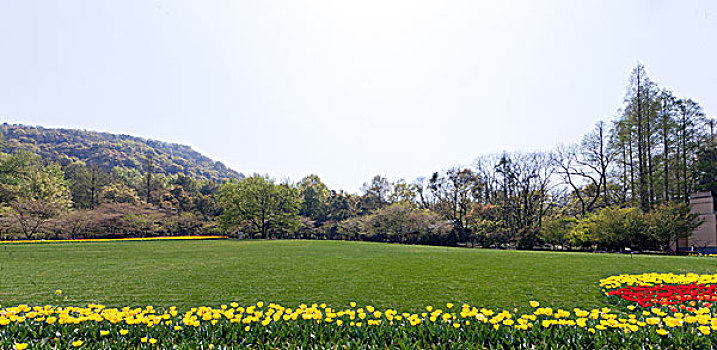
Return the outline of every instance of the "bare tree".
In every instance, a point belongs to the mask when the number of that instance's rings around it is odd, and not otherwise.
[[[50,219],[60,214],[63,208],[62,204],[45,200],[22,199],[11,204],[12,212],[21,231],[25,238],[29,240],[35,238],[35,236],[41,233],[44,226]]]
[[[88,228],[92,222],[93,210],[73,210],[61,214],[57,220],[61,232],[71,239],[78,239],[81,235],[85,235]]]
[[[469,230],[468,215],[472,207],[472,203],[480,198],[481,192],[481,183],[480,179],[471,169],[451,168],[441,175],[438,172],[434,173],[429,182],[429,188],[432,194],[437,200],[434,209],[453,223],[455,228],[455,234],[454,239],[458,241],[466,239],[469,234]]]
[[[580,156],[577,162],[594,174],[598,181],[597,197],[602,191],[603,201],[605,206],[609,206],[610,204],[607,181],[609,176],[608,171],[615,158],[616,154],[609,145],[610,141],[610,130],[608,130],[605,122],[600,121],[595,125],[594,129],[584,136],[580,148]]]
[[[573,194],[580,204],[580,215],[584,216],[587,212],[591,210],[599,198],[601,185],[599,179],[589,172],[585,171],[585,167],[581,166],[578,156],[578,151],[575,145],[559,146],[554,153],[553,163],[556,168],[557,174],[561,175],[564,182],[571,187]],[[591,194],[585,193],[584,188],[586,181],[593,185],[598,190]]]

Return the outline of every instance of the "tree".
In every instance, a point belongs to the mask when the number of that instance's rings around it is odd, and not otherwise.
[[[151,204],[153,199],[152,198],[153,186],[154,182],[153,181],[153,172],[155,171],[154,166],[155,168],[154,159],[154,155],[153,151],[148,151],[146,155],[144,166],[145,178],[145,193],[146,203]]]
[[[340,191],[331,191],[331,194],[329,198],[327,219],[338,222],[357,216],[359,213],[360,200],[358,196]]]
[[[103,187],[99,197],[99,203],[120,203],[137,204],[140,202],[140,198],[135,190],[122,183],[113,183]]]
[[[413,205],[416,204],[421,204],[416,202],[418,196],[419,190],[419,186],[416,184],[411,184],[407,183],[404,179],[399,179],[392,183],[392,189],[389,195],[389,201],[392,203],[404,203]]]
[[[697,189],[701,191],[711,191],[713,195],[717,195],[717,143],[714,139],[702,146],[698,152],[697,155],[696,169],[698,181]]]
[[[68,181],[72,195],[72,200],[74,208],[88,208],[93,209],[100,201],[100,194],[104,186],[109,185],[110,174],[103,170],[97,165],[92,163],[88,165],[81,162],[73,162],[64,168],[65,177]]]
[[[331,193],[327,186],[322,182],[318,175],[313,174],[303,178],[297,185],[298,190],[302,199],[299,214],[315,221],[316,224],[320,225],[327,219],[328,201]]]
[[[246,224],[252,232],[259,234],[260,238],[264,239],[268,238],[270,233],[290,228],[297,222],[300,205],[299,191],[287,184],[277,184],[267,176],[255,174],[242,180],[237,181],[231,180],[223,184],[220,189],[219,202],[224,211],[220,218],[222,224],[226,227],[238,227]]]
[[[42,233],[43,226],[51,219],[61,213],[64,209],[60,203],[42,199],[22,199],[11,203],[12,214],[15,218],[19,228],[25,239],[30,240],[36,238],[36,236]]]
[[[217,201],[217,197],[221,186],[215,182],[208,180],[200,180],[197,188],[198,192],[194,195],[193,201],[195,210],[203,215],[205,219],[214,218],[221,214],[221,209]]]
[[[146,237],[156,233],[163,229],[162,224],[167,221],[164,213],[158,210],[147,207],[143,208],[135,207],[133,211],[123,216],[121,221],[126,232],[133,235],[138,235],[142,237]]]
[[[187,235],[199,233],[203,223],[201,217],[191,212],[181,212],[174,215],[168,215],[165,223],[165,227],[171,235]]]
[[[564,247],[569,242],[568,238],[571,231],[575,225],[577,220],[572,217],[560,215],[554,215],[546,218],[540,230],[540,238],[546,243],[552,245],[552,247],[560,246]]]
[[[495,167],[498,190],[494,196],[496,204],[501,208],[501,220],[506,230],[514,236],[515,243],[522,248],[529,248],[538,243],[538,234],[543,218],[552,207],[551,181],[555,168],[552,153],[544,153],[534,152],[532,153],[504,154]]]
[[[674,155],[673,145],[675,141],[673,133],[676,128],[677,124],[674,117],[674,113],[677,102],[676,98],[668,90],[663,90],[659,98],[660,107],[658,117],[658,135],[661,140],[662,152],[662,184],[663,188],[662,201],[670,201],[671,197],[671,189],[670,164]]]
[[[375,175],[370,182],[364,183],[362,187],[364,194],[361,200],[361,214],[368,214],[373,210],[381,208],[389,203],[389,195],[391,190],[391,186],[388,180],[384,177],[380,175]]]
[[[133,229],[130,228],[125,218],[131,215],[137,215],[142,213],[146,209],[138,205],[126,203],[104,203],[93,209],[91,215],[92,222],[89,224],[93,232],[101,236],[105,236],[109,234],[114,235],[134,234]]]
[[[553,163],[557,169],[557,173],[563,177],[563,181],[572,188],[572,193],[580,205],[580,215],[583,216],[587,214],[597,202],[601,194],[602,179],[591,172],[583,166],[578,158],[577,146],[572,146],[564,146],[558,147],[554,153]],[[584,190],[588,185],[592,185],[597,190],[591,193]]]
[[[596,244],[599,247],[615,251],[628,247],[638,246],[642,245],[644,248],[647,237],[645,233],[645,219],[642,213],[636,208],[622,208],[611,206],[602,209],[584,217],[577,221],[570,233],[569,236],[574,245],[586,247],[592,244]]]
[[[76,209],[62,213],[56,221],[60,231],[61,232],[71,239],[76,239],[87,233],[87,229],[91,225],[93,212],[92,210],[82,209]]]
[[[705,116],[701,106],[692,100],[688,99],[678,101],[678,133],[677,137],[678,141],[678,176],[681,180],[681,197],[685,203],[689,203],[689,195],[694,189],[695,184],[694,159],[703,135],[700,132],[700,126],[704,121]]]
[[[500,219],[499,209],[496,205],[488,203],[474,203],[467,219],[469,223],[469,227],[471,232],[471,247],[475,246],[478,240],[485,248],[492,245],[497,246],[508,242],[506,239],[506,232],[502,229],[504,226]]]
[[[437,214],[425,209],[419,209],[408,203],[395,203],[376,210],[370,214],[342,221],[339,225],[341,232],[350,237],[359,236],[366,240],[396,242],[413,244],[417,243],[430,244],[445,244],[446,238],[452,230],[452,224]]]
[[[428,183],[425,177],[417,177],[412,184],[419,207],[423,209],[428,209],[431,207],[432,203],[428,187]]]
[[[557,173],[562,176],[564,183],[569,186],[572,191],[571,195],[576,199],[580,207],[580,215],[584,216],[595,207],[609,206],[611,202],[610,188],[608,184],[609,170],[615,157],[615,152],[609,145],[610,134],[605,123],[601,121],[595,125],[594,129],[584,136],[580,145],[559,146],[553,154],[552,161]]]
[[[617,166],[611,170],[612,182],[621,186],[618,204],[640,207],[643,212],[647,212],[656,205],[674,200],[681,200],[687,203],[689,196],[698,186],[696,157],[700,146],[709,140],[712,131],[700,105],[691,99],[679,98],[668,90],[662,89],[648,78],[644,67],[639,64],[632,72],[623,106],[613,126],[608,149],[614,153]]]
[[[68,184],[60,167],[55,164],[43,165],[38,156],[25,152],[19,152],[12,155],[0,154],[0,195],[5,205],[9,204],[11,213],[15,220],[19,229],[26,239],[31,239],[42,232],[46,223],[52,218],[68,208],[71,202]]]
[[[664,252],[668,252],[672,251],[672,246],[676,243],[678,239],[689,237],[695,229],[699,227],[702,222],[699,218],[698,214],[691,213],[689,205],[682,203],[666,203],[656,207],[649,213],[645,214],[646,228],[647,234],[658,243],[660,247]]]
[[[594,129],[584,136],[580,146],[581,156],[577,162],[594,174],[597,179],[597,186],[596,196],[599,196],[602,192],[603,206],[610,206],[610,199],[608,183],[609,169],[616,155],[609,146],[610,131],[604,121],[600,121],[595,125]]]
[[[451,168],[443,176],[435,172],[429,181],[429,188],[436,200],[433,210],[441,214],[454,225],[454,242],[467,240],[471,235],[469,227],[468,216],[474,202],[480,198],[481,192],[481,182],[479,177],[470,169]]]
[[[0,153],[0,204],[8,205],[21,197],[24,185],[26,188],[28,183],[39,166],[39,159],[34,155],[28,152],[19,152],[12,154]]]
[[[43,165],[38,156],[25,152],[20,152],[12,155],[0,154],[0,200],[0,204],[8,204],[22,199],[37,200],[45,200],[67,206],[71,203],[69,187],[67,182],[64,178],[64,174],[60,167],[55,164]]]
[[[631,73],[630,82],[625,99],[627,105],[625,110],[626,116],[632,123],[635,127],[635,136],[637,155],[637,162],[638,192],[640,203],[640,208],[644,211],[649,211],[651,204],[648,192],[647,173],[647,150],[648,142],[645,140],[650,136],[646,131],[646,124],[649,124],[649,115],[647,112],[648,102],[646,96],[650,95],[646,93],[651,83],[646,73],[643,65],[638,63]]]
[[[0,206],[0,240],[8,240],[13,238],[13,235],[19,231],[17,227],[17,222],[13,216],[10,208],[5,208]]]
[[[143,175],[136,169],[117,166],[112,169],[111,174],[113,183],[121,183],[135,190],[139,193],[143,187]]]

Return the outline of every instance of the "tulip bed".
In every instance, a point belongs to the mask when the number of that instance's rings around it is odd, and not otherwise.
[[[671,312],[698,307],[710,308],[717,299],[717,275],[701,275],[691,274],[685,275],[663,274],[644,274],[633,276],[627,275],[615,276],[601,281],[604,293],[615,302],[620,303],[624,301],[637,304],[642,307],[651,307],[656,305],[663,307],[668,306]]]
[[[261,302],[251,305],[228,304],[215,307],[199,307],[182,310],[175,308],[133,307],[113,308],[93,303],[85,307],[35,306],[22,305],[0,309],[0,349],[56,349],[73,348],[96,349],[201,349],[260,348],[436,348],[440,349],[473,348],[547,349],[558,348],[590,349],[637,348],[713,348],[717,340],[717,318],[714,304],[717,275],[697,275],[647,274],[613,276],[600,281],[601,288],[611,302],[618,303],[613,308],[573,309],[566,310],[543,307],[536,301],[530,301],[526,311],[486,309],[465,304],[459,305],[447,304],[440,307],[429,306],[418,312],[408,312],[357,305],[353,302],[345,307],[334,308],[325,304],[303,304],[290,308],[278,304]]]

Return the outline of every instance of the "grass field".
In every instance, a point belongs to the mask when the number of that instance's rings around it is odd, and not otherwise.
[[[640,272],[713,273],[717,272],[717,260],[706,258],[627,255],[506,251],[331,241],[252,241],[220,240],[216,241],[168,241],[0,245],[0,304],[5,306],[23,303],[40,304],[53,302],[53,291],[61,288],[68,299],[65,303],[77,305],[96,301],[114,306],[167,305],[187,306],[212,305],[234,301],[245,304],[261,300],[294,306],[301,302],[324,302],[336,306],[346,306],[350,301],[382,307],[416,310],[426,305],[437,305],[451,302],[498,308],[527,308],[529,299],[557,307],[593,307],[606,305],[605,298],[599,292],[598,280],[609,275]]]

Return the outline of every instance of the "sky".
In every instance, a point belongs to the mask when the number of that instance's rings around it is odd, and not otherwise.
[[[630,72],[641,61],[652,80],[681,96],[695,99],[711,117],[717,116],[717,1],[422,1],[418,0],[304,1],[205,0],[39,1],[0,1],[0,122],[105,131],[185,144],[245,174],[268,174],[278,180],[296,181],[309,174],[318,174],[330,188],[359,192],[362,184],[377,174],[407,181],[455,166],[468,165],[480,155],[502,152],[548,150],[561,143],[575,143],[600,120],[612,120],[624,97]]]

